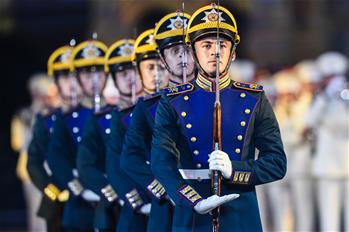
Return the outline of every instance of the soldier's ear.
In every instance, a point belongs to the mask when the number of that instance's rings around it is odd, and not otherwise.
[[[232,55],[232,60],[233,62],[236,58],[236,52],[234,51]]]

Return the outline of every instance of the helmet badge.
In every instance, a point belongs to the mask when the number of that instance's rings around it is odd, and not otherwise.
[[[67,49],[60,57],[60,59],[59,57],[60,62],[65,63],[68,61],[72,54],[72,50],[71,49]]]
[[[82,54],[82,56],[87,59],[93,59],[98,57],[102,54],[101,53],[98,49],[99,48],[95,47],[92,43],[90,43],[83,49]]]
[[[218,18],[220,22],[223,21],[227,21],[222,17],[222,13],[224,12],[219,12],[219,13],[214,9],[210,10],[212,11],[205,11],[204,14],[205,12],[205,17],[201,19],[202,21],[209,22],[214,22],[218,21]]]
[[[178,14],[177,17],[173,19],[171,17],[170,22],[170,24],[166,27],[172,30],[178,29],[182,29],[187,27],[187,19],[182,19]]]
[[[133,46],[128,43],[123,44],[125,45],[120,46],[118,53],[118,55],[123,56],[128,56],[132,55],[133,51]]]

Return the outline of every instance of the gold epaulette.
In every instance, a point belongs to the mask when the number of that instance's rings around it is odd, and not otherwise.
[[[163,88],[163,92],[168,96],[172,96],[188,92],[192,91],[194,89],[194,85],[190,83],[187,83],[183,84],[171,87],[168,87],[164,89]]]
[[[233,86],[237,88],[242,89],[258,92],[264,91],[263,90],[263,86],[258,84],[245,83],[241,82],[233,81]]]

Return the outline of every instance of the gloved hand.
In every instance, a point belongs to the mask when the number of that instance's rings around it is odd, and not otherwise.
[[[200,214],[205,214],[209,212],[219,206],[223,204],[231,201],[239,197],[241,195],[237,194],[231,194],[222,196],[213,195],[206,199],[202,200],[195,205],[194,208],[195,211]]]
[[[140,213],[142,214],[149,215],[151,210],[151,203],[146,203],[148,204],[144,204],[139,210]]]
[[[82,185],[81,184],[78,179],[74,179],[69,182],[68,181],[68,186],[71,191],[72,191],[75,196],[79,196],[82,192],[84,189]]]
[[[47,185],[44,189],[44,193],[51,201],[55,201],[58,197],[60,193],[60,190],[53,184],[51,183]]]
[[[210,158],[208,159],[209,165],[209,169],[212,170],[216,170],[221,172],[223,177],[227,179],[228,179],[231,177],[232,173],[232,165],[229,157],[228,154],[220,150],[215,150],[217,151],[213,151],[209,156]]]
[[[86,189],[88,190],[83,190],[82,194],[81,195],[83,199],[89,202],[95,202],[100,201],[100,197],[96,194],[90,190]]]

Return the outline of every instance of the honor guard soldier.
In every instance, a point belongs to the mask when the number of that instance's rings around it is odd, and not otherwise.
[[[227,9],[213,4],[198,9],[189,20],[187,31],[187,39],[192,48],[198,70],[198,74],[194,83],[187,83],[168,90],[166,95],[162,97],[157,108],[153,133],[151,168],[156,178],[165,188],[170,197],[175,203],[172,231],[209,231],[213,229],[218,232],[217,227],[222,231],[262,231],[255,189],[255,186],[283,178],[286,171],[286,158],[283,148],[278,125],[271,107],[263,91],[262,86],[232,81],[227,73],[230,63],[235,57],[235,49],[240,40],[235,19]],[[259,157],[255,160],[255,148],[259,149]],[[217,210],[220,205],[220,218]],[[213,212],[213,219],[208,213]],[[210,178],[213,183],[211,187]]]
[[[57,115],[51,140],[49,146],[48,161],[54,176],[56,177],[60,184],[70,189],[70,196],[68,201],[65,206],[63,217],[63,225],[67,230],[82,231],[92,231],[96,228],[103,227],[102,220],[98,217],[103,217],[99,214],[94,215],[94,207],[101,198],[90,190],[84,188],[76,168],[76,162],[78,145],[81,141],[86,121],[95,111],[99,111],[103,103],[100,96],[106,81],[106,75],[104,71],[104,59],[107,49],[106,45],[99,41],[95,40],[89,40],[79,44],[73,49],[72,60],[73,64],[72,71],[76,71],[78,80],[85,95],[78,106],[60,115]]]
[[[47,164],[47,151],[50,138],[53,131],[53,126],[56,116],[56,112],[60,109],[54,109],[49,112],[39,113],[36,118],[32,132],[33,136],[28,151],[28,161],[27,168],[31,179],[35,185],[43,194],[38,214],[46,220],[47,231],[61,231],[61,216],[63,204],[61,203],[68,200],[69,194],[64,185],[59,185],[53,176]],[[52,77],[53,76],[59,91],[62,102],[61,108],[64,111],[71,107],[75,107],[78,101],[80,90],[76,82],[76,78],[70,73],[70,68],[72,64],[71,59],[72,51],[72,47],[68,46],[63,46],[54,51],[49,58],[48,63],[48,75]]]
[[[126,208],[121,210],[133,209],[134,213],[127,218],[120,218],[119,223],[123,223],[124,231],[146,231],[146,218],[139,215],[139,212],[149,214],[150,206],[149,199],[145,191],[122,171],[120,165],[121,154],[124,141],[124,136],[131,120],[133,107],[132,103],[130,106],[115,112],[112,117],[112,127],[110,139],[108,140],[107,151],[107,174],[112,184],[117,190],[121,194],[126,197]],[[154,40],[154,29],[149,29],[139,35],[135,42],[134,51],[132,57],[132,59],[138,69],[138,73],[142,81],[144,90],[144,94],[150,94],[155,92],[157,88],[161,88],[167,85],[167,81],[160,77],[159,56],[156,50],[156,46]]]
[[[110,124],[114,107],[106,105],[87,120],[78,152],[77,161],[78,170],[81,178],[85,186],[101,196],[101,207],[96,207],[96,212],[107,208],[109,213],[107,224],[104,226],[104,230],[115,230],[117,213],[118,195],[110,183],[106,176],[106,164],[105,160],[106,144],[111,131]],[[104,67],[105,73],[110,73],[114,82],[120,89],[122,105],[131,103],[131,97],[132,89],[136,76],[136,71],[132,63],[133,45],[135,41],[124,39],[116,42],[109,48],[106,54]],[[120,226],[117,231],[123,231],[126,229]],[[127,210],[122,210],[123,218]],[[123,221],[119,225],[123,225]]]
[[[155,179],[150,168],[150,156],[152,133],[152,129],[154,125],[154,118],[158,102],[161,96],[161,91],[139,100],[135,108],[132,113],[132,120],[128,129],[125,135],[125,139],[121,161],[121,167],[130,177],[147,191],[152,198],[151,212],[149,217],[147,231],[171,231],[172,213],[173,209],[165,190],[159,181]],[[187,47],[184,40],[185,32],[185,28],[191,16],[185,13],[175,12],[163,17],[156,25],[154,35],[160,57],[165,66],[170,74],[170,86],[174,86],[179,83],[183,82],[184,75],[189,82],[194,78],[194,61],[191,52],[187,53]]]

